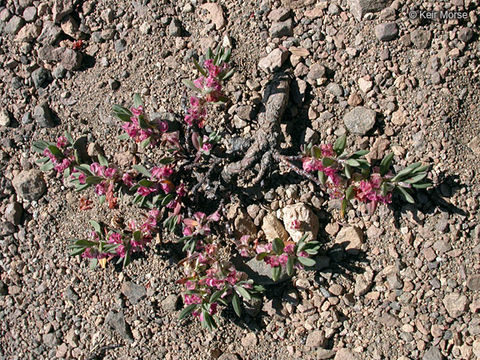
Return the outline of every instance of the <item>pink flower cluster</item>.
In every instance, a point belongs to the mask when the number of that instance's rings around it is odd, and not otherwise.
[[[184,219],[183,222],[185,226],[182,233],[186,236],[202,235],[206,236],[210,234],[210,230],[209,223],[213,221],[216,222],[220,220],[220,213],[216,212],[208,216],[202,212],[197,212],[193,214],[193,219]]]
[[[272,267],[285,266],[287,263],[289,255],[294,255],[295,245],[290,243],[290,244],[285,245],[284,249],[282,254],[278,255],[274,255],[272,251],[272,243],[261,245],[257,245],[256,250],[257,254],[264,253],[271,253],[264,258],[264,262]],[[306,254],[302,254],[303,257]]]
[[[384,196],[381,193],[381,185],[383,180],[380,174],[376,173],[371,175],[369,180],[362,180],[359,185],[355,189],[355,197],[360,201],[366,203],[371,203],[374,209],[378,203],[390,204],[392,200],[392,195],[393,194],[389,193]]]
[[[196,125],[201,128],[204,126],[205,118],[207,114],[206,105],[209,102],[218,102],[222,94],[222,86],[218,79],[218,75],[229,67],[226,63],[221,66],[214,65],[213,60],[209,59],[204,62],[204,66],[209,76],[202,76],[194,80],[193,82],[195,86],[202,91],[203,97],[192,96],[190,99],[190,107],[188,110],[188,114],[184,117],[186,123],[190,126]]]
[[[47,148],[44,149],[43,154],[45,156],[47,156],[54,165],[54,169],[59,173],[63,173],[66,169],[70,167],[72,163],[75,159],[72,153],[71,149],[64,149],[67,144],[67,140],[65,136],[61,136],[57,139],[56,146],[62,153],[62,158],[58,158]]]
[[[159,120],[157,124],[156,128],[152,126],[146,128],[142,128],[139,123],[139,117],[144,116],[143,113],[144,111],[143,106],[139,106],[136,108],[131,106],[130,111],[132,112],[133,116],[130,117],[130,122],[126,122],[121,126],[126,132],[129,136],[137,142],[141,142],[151,137],[151,143],[154,145],[156,142],[155,135],[155,130],[158,129],[161,134],[168,132],[168,123],[165,121]]]
[[[116,177],[117,169],[110,167],[103,166],[96,162],[95,162],[90,165],[90,170],[92,174],[105,179],[95,186],[95,193],[100,196],[105,195],[109,192],[109,189],[113,191],[113,183]],[[78,180],[80,184],[85,184],[87,177],[85,173],[79,173]]]

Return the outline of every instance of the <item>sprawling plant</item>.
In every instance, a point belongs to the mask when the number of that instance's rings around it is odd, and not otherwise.
[[[193,81],[183,81],[194,94],[190,98],[185,114],[174,126],[167,119],[157,118],[151,119],[146,115],[141,97],[135,94],[131,108],[118,105],[113,106],[113,113],[122,123],[122,140],[131,139],[144,148],[155,148],[155,152],[161,155],[156,165],[150,166],[132,162],[127,169],[122,169],[101,154],[85,159],[80,156],[79,141],[75,141],[69,133],[59,137],[56,142],[36,141],[32,148],[44,156],[37,161],[42,171],[55,171],[71,183],[78,192],[92,190],[101,203],[107,202],[109,210],[118,207],[118,197],[130,195],[135,206],[145,209],[143,221],[131,220],[110,226],[91,220],[92,229],[85,239],[73,239],[70,245],[71,254],[90,259],[92,268],[98,264],[105,267],[112,258],[124,266],[130,263],[133,253],[144,250],[158,232],[166,231],[182,245],[185,258],[180,262],[185,276],[177,282],[185,286],[184,299],[185,307],[179,318],[190,314],[199,319],[204,327],[212,330],[217,324],[218,306],[231,304],[237,315],[241,316],[242,300],[249,301],[264,290],[233,265],[230,257],[237,253],[245,259],[257,258],[272,267],[272,278],[277,282],[283,270],[292,277],[297,269],[315,266],[315,258],[321,246],[314,238],[308,241],[305,235],[299,241],[276,239],[270,242],[245,235],[236,240],[233,250],[225,246],[225,239],[212,228],[223,229],[223,200],[217,210],[207,216],[194,200],[201,181],[191,176],[189,169],[206,164],[212,170],[213,149],[220,141],[219,134],[204,129],[214,105],[227,103],[228,99],[223,92],[223,83],[234,73],[229,64],[230,50],[219,49],[215,54],[210,50],[202,63],[193,61],[199,76]],[[342,199],[342,216],[348,207],[365,202],[372,213],[379,204],[391,204],[393,191],[397,191],[409,202],[413,202],[411,190],[431,186],[426,180],[428,167],[416,162],[395,174],[392,169],[393,154],[389,154],[378,164],[371,164],[364,158],[368,151],[362,150],[351,153],[346,152],[346,137],[342,136],[332,145],[306,145],[299,156],[289,157],[274,153],[275,158],[318,185],[332,197]],[[83,196],[80,201],[80,209],[90,210],[92,202]],[[295,219],[291,226],[301,230],[299,221]]]

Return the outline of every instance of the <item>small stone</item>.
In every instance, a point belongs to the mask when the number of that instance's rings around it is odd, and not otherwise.
[[[467,27],[462,27],[458,32],[458,38],[462,41],[466,43],[470,42],[471,38],[472,40],[473,34],[474,34],[472,29]]]
[[[123,39],[119,39],[114,42],[114,48],[117,53],[118,53],[122,52],[126,50],[126,41]]]
[[[174,18],[171,22],[168,28],[168,32],[170,36],[177,37],[181,37],[182,35],[182,24],[179,19]]]
[[[335,296],[339,296],[343,294],[344,289],[341,285],[337,284],[332,284],[328,289],[331,294]]]
[[[42,337],[43,342],[46,346],[54,348],[52,347],[54,347],[60,343],[59,339],[57,338],[55,333],[47,333],[49,334],[44,334]]]
[[[376,115],[375,111],[366,108],[361,106],[357,106],[345,115],[343,120],[345,125],[349,131],[353,134],[360,135],[364,135],[374,127]]]
[[[468,304],[468,300],[466,296],[462,294],[458,293],[451,293],[444,296],[443,303],[448,313],[452,318],[456,318],[460,316],[467,310]]]
[[[68,15],[73,12],[74,8],[74,4],[73,0],[55,0],[54,3],[52,10],[53,18],[54,22],[59,23]]]
[[[30,22],[31,22],[35,20],[37,16],[37,11],[35,6],[28,6],[23,12],[23,17],[25,21]]]
[[[146,296],[146,291],[144,286],[142,285],[136,284],[130,281],[126,281],[128,282],[123,283],[121,288],[121,292],[127,297],[131,304],[136,305],[140,300]]]
[[[391,121],[394,125],[398,126],[402,126],[406,121],[406,117],[404,113],[401,109],[398,110],[392,113]]]
[[[178,295],[170,294],[163,301],[162,299],[161,305],[163,310],[168,313],[171,313],[177,310],[179,303],[179,299]]]
[[[259,68],[263,70],[268,73],[273,72],[281,68],[281,67],[288,57],[288,52],[282,50],[278,48],[276,48],[265,57],[261,59],[258,64]]]
[[[116,331],[118,332],[121,337],[129,341],[133,341],[133,337],[129,326],[126,322],[122,311],[116,312],[110,311],[105,318],[105,322]]]
[[[276,238],[279,238],[287,242],[289,236],[283,225],[280,220],[276,217],[274,213],[269,213],[271,214],[266,215],[263,220],[262,229],[264,233],[267,240],[271,241]]]
[[[306,346],[312,348],[321,347],[321,348],[325,347],[326,343],[326,339],[323,331],[317,330],[310,332],[307,337],[306,342]]]
[[[363,103],[363,99],[360,94],[359,94],[355,92],[355,93],[350,94],[350,95],[347,101],[348,105],[349,105],[353,107],[360,105]]]
[[[143,22],[139,29],[142,34],[145,35],[149,34],[151,31],[151,25],[147,22]]]
[[[304,236],[306,236],[305,242],[306,241],[316,240],[319,229],[319,222],[318,218],[308,206],[302,203],[295,204],[286,206],[283,210],[283,220],[286,231],[289,233],[293,241],[297,242]],[[294,225],[294,221],[299,223],[298,226]]]
[[[62,64],[58,64],[53,70],[52,72],[52,76],[56,79],[62,79],[64,78],[66,74],[66,70]]]
[[[348,1],[350,12],[353,14],[357,21],[361,21],[363,17],[366,13],[372,13],[380,11],[386,7],[391,3],[391,0],[350,0]]]
[[[440,351],[436,346],[432,346],[428,351],[426,351],[422,359],[423,360],[440,360],[444,359],[444,358]]]
[[[8,22],[5,27],[5,32],[13,35],[17,34],[24,25],[25,23],[24,19],[18,16],[14,15]]]
[[[282,22],[277,22],[273,23],[270,29],[270,34],[272,38],[280,38],[284,36],[292,36],[293,34],[293,22],[292,18]]]
[[[21,172],[13,178],[12,183],[15,189],[18,196],[23,199],[31,201],[38,200],[46,191],[46,185],[41,172],[37,170],[34,169]]]
[[[377,38],[381,41],[390,41],[396,38],[398,34],[398,27],[396,23],[392,22],[388,23],[386,23],[380,24],[375,27],[375,33]]]
[[[470,275],[468,279],[467,280],[467,286],[470,290],[475,291],[479,291],[480,289],[480,274],[473,274],[475,275]]]
[[[8,289],[6,285],[3,281],[0,280],[0,296],[4,296],[8,294]]]
[[[354,292],[355,296],[361,296],[367,293],[370,289],[372,285],[373,275],[372,271],[368,271],[363,274],[360,274],[356,276]]]
[[[430,43],[431,37],[431,32],[427,30],[419,29],[417,29],[412,32],[411,31],[410,37],[411,41],[416,48],[419,49],[424,49],[428,47]]]
[[[47,86],[51,81],[51,75],[49,71],[41,67],[31,73],[32,78],[35,88],[43,88]]]
[[[110,79],[109,81],[109,85],[112,90],[116,90],[120,88],[120,84],[121,85],[119,81],[114,79]]]
[[[327,86],[327,91],[328,91],[333,95],[337,97],[339,97],[343,96],[343,89],[339,84],[335,83],[329,83]]]
[[[243,120],[250,120],[254,118],[254,114],[253,109],[251,105],[244,105],[237,107],[236,112],[236,114]]]
[[[257,229],[253,221],[244,210],[238,209],[237,215],[234,219],[234,223],[235,233],[238,239],[239,238],[244,235],[249,235],[256,238],[257,233]]]
[[[37,124],[41,127],[46,128],[50,128],[55,126],[54,118],[52,112],[50,108],[46,102],[44,102],[34,108],[33,117]]]
[[[82,53],[69,48],[66,48],[63,52],[61,58],[61,64],[64,68],[64,69],[72,71],[74,70],[78,70],[81,66],[82,65],[83,57]]]
[[[373,82],[369,80],[363,79],[365,78],[361,78],[358,80],[358,84],[360,89],[363,93],[367,93],[368,92],[372,89],[373,85]]]
[[[313,81],[315,81],[326,76],[326,69],[323,65],[316,63],[311,66],[307,75],[307,79]]]
[[[46,21],[43,25],[43,28],[41,33],[37,40],[39,42],[44,45],[53,45],[57,42],[60,37],[62,32],[61,28],[50,21]]]
[[[275,9],[270,12],[268,16],[268,19],[273,22],[276,22],[283,21],[290,17],[291,11],[289,8],[285,8],[281,7],[282,8]]]
[[[220,30],[226,25],[226,21],[224,15],[223,10],[221,5],[217,3],[206,3],[199,6],[203,9],[208,11],[209,12],[209,16],[208,17],[212,22],[215,26],[217,30]]]
[[[67,344],[64,343],[60,345],[57,348],[55,356],[60,359],[65,358],[66,355],[68,351],[68,347]]]
[[[17,202],[14,202],[7,205],[5,211],[5,219],[15,225],[19,225],[23,214],[23,210],[24,210],[21,204]]]
[[[358,358],[353,352],[348,349],[344,348],[338,350],[334,358],[334,360],[357,360]]]
[[[240,358],[237,354],[233,353],[230,353],[226,352],[228,353],[223,353],[223,354],[219,356],[217,360],[240,360]]]
[[[6,127],[10,125],[11,121],[10,115],[8,111],[4,109],[3,108],[0,112],[0,126],[4,126]]]
[[[15,38],[15,41],[20,43],[31,42],[38,37],[41,32],[41,27],[40,27],[35,24],[29,24],[25,26],[20,30]]]
[[[258,342],[257,337],[255,333],[251,332],[252,333],[249,333],[243,337],[242,338],[241,343],[244,348],[252,348],[256,346]]]

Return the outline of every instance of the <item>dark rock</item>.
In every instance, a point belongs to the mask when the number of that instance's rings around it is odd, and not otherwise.
[[[33,117],[37,124],[41,127],[46,128],[50,128],[55,126],[56,125],[54,119],[53,114],[50,108],[46,102],[44,102],[34,108]]]
[[[62,79],[64,78],[66,74],[66,70],[62,64],[58,64],[53,70],[52,72],[52,76],[56,79]]]
[[[168,28],[168,33],[170,36],[177,37],[181,37],[182,35],[182,25],[180,21],[181,20],[175,19],[172,20]]]
[[[375,33],[377,38],[381,41],[390,41],[396,38],[398,34],[398,27],[396,23],[392,22],[388,23],[386,23],[380,24],[375,27]]]
[[[470,42],[471,38],[472,40],[473,34],[474,34],[472,29],[467,27],[462,27],[458,32],[458,38],[462,41],[466,43]]]
[[[4,296],[8,294],[8,289],[6,285],[3,281],[0,280],[0,296]]]
[[[429,30],[417,29],[410,33],[410,35],[411,41],[416,48],[420,49],[424,49],[428,47],[430,43],[431,37],[431,33]]]
[[[15,189],[18,196],[23,199],[31,201],[39,199],[46,191],[46,185],[41,172],[37,170],[33,169],[31,170],[23,171],[21,172],[13,178],[12,183]]]
[[[6,221],[0,224],[0,236],[5,236],[13,234],[16,232],[16,228],[15,225],[10,222]]]
[[[121,85],[119,81],[114,79],[110,79],[109,81],[109,85],[112,90],[117,90],[120,86]]]
[[[376,115],[375,111],[366,108],[361,106],[357,106],[349,112],[344,116],[344,123],[347,128],[349,132],[359,135],[364,135],[374,127]]]
[[[31,73],[32,78],[35,88],[39,89],[40,88],[45,88],[51,81],[51,75],[49,71],[44,68],[40,67]]]
[[[270,29],[270,34],[272,38],[280,38],[284,36],[292,36],[293,34],[293,23],[292,19],[285,20],[287,21],[273,23]]]
[[[270,285],[283,282],[290,278],[287,274],[285,268],[283,267],[280,275],[278,280],[275,282],[272,277],[272,268],[267,264],[263,261],[259,261],[253,258],[245,263],[243,259],[235,258],[234,260],[234,264],[238,270],[245,272],[251,280],[252,279],[256,284],[263,285]]]
[[[20,223],[23,212],[23,208],[21,204],[17,202],[14,202],[7,205],[5,211],[5,216],[6,220],[14,224],[15,225],[19,225]]]
[[[262,308],[263,302],[263,300],[259,297],[253,297],[249,300],[244,299],[243,304],[245,313],[250,316],[254,318],[255,317],[259,314]]]
[[[133,342],[133,337],[129,326],[126,322],[122,311],[117,312],[111,311],[106,316],[105,322],[116,331],[117,331],[120,336],[126,340]]]
[[[146,290],[144,286],[143,285],[139,285],[129,281],[124,283],[123,283],[121,288],[121,292],[127,297],[131,304],[136,305],[140,300],[146,296]]]

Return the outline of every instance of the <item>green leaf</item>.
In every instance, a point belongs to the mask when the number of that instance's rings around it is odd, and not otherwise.
[[[86,247],[96,246],[97,244],[97,242],[90,241],[85,239],[78,239],[80,240],[76,240],[74,243],[75,246]],[[99,225],[98,222],[97,225]],[[98,230],[97,232],[99,232]]]
[[[281,255],[283,252],[284,246],[284,242],[279,238],[275,238],[273,241],[272,247],[274,252],[278,255]]]
[[[63,158],[64,157],[63,154],[59,148],[54,145],[49,145],[47,146],[51,153],[57,157]]]
[[[314,260],[310,258],[300,256],[299,258],[298,256],[298,261],[303,265],[308,267],[312,267],[315,266],[316,263],[315,260]]]
[[[221,289],[213,293],[210,298],[209,302],[212,303],[216,302],[221,296],[225,291],[225,289]]]
[[[412,168],[408,167],[399,172],[391,181],[394,182],[400,181],[404,178],[411,174],[413,170]]]
[[[148,129],[150,127],[148,123],[146,121],[143,115],[140,115],[138,118],[138,122],[140,127],[143,129]]]
[[[54,168],[54,164],[50,161],[46,163],[39,167],[40,170],[43,171],[49,171],[53,169]]]
[[[248,300],[251,300],[251,296],[247,290],[241,286],[234,286],[235,291],[239,294],[244,298]]]
[[[144,105],[142,100],[139,94],[137,93],[135,93],[134,96],[134,107],[137,108]]]
[[[417,175],[409,179],[405,180],[406,183],[413,184],[417,183],[425,178],[427,175],[426,173],[422,173]]]
[[[69,253],[70,256],[75,256],[80,255],[87,249],[83,247],[78,247],[80,248],[76,248]]]
[[[345,164],[344,168],[345,176],[348,178],[346,179],[350,179],[352,175],[352,171],[350,166],[347,164]]]
[[[98,154],[97,157],[100,164],[100,165],[108,167],[108,162],[106,158],[100,154]]]
[[[206,59],[212,59],[213,57],[213,52],[211,48],[209,47],[207,51],[206,57],[208,58]]]
[[[417,174],[425,171],[428,170],[429,166],[430,165],[425,165],[423,166],[418,167],[411,173],[413,174]]]
[[[279,278],[281,273],[281,267],[279,266],[275,266],[277,267],[272,267],[272,278],[274,282],[278,281]]]
[[[194,57],[193,60],[194,64],[197,69],[204,77],[208,77],[208,74],[207,73],[203,68],[195,59]]]
[[[321,184],[323,185],[325,184],[327,179],[326,174],[322,171],[318,171],[318,177]]]
[[[166,165],[171,163],[174,162],[175,159],[172,157],[165,157],[160,160],[160,162],[161,164]]]
[[[344,218],[348,204],[347,198],[346,200],[345,197],[342,201],[340,214],[342,218],[343,216]]]
[[[322,160],[322,165],[326,167],[331,166],[335,161],[333,159],[326,157],[325,156]]]
[[[358,167],[360,166],[360,162],[356,161],[358,160],[352,159],[348,159],[344,162],[347,164],[353,167]]]
[[[35,141],[37,142],[33,142],[32,146],[32,150],[33,150],[38,153],[42,154],[45,149],[46,148],[51,144],[45,141]]]
[[[164,197],[161,203],[162,206],[166,206],[169,203],[174,199],[174,195],[172,194],[168,194],[168,195]]]
[[[89,176],[85,178],[86,184],[92,185],[93,184],[99,184],[103,179],[102,177],[94,176]]]
[[[393,159],[394,153],[390,153],[390,154],[385,155],[380,164],[380,175],[383,176],[388,173],[389,170],[391,166],[391,163]]]
[[[94,228],[95,232],[99,234],[100,235],[102,235],[101,228],[100,224],[97,222],[93,220],[91,220],[89,221],[93,228]]]
[[[232,69],[230,70],[224,75],[219,79],[221,80],[227,80],[231,78],[235,72],[235,69]]]
[[[122,140],[126,140],[130,138],[130,136],[126,133],[124,133],[122,134],[118,136],[117,135],[117,139]]]
[[[415,201],[411,195],[409,194],[407,190],[400,186],[398,186],[394,189],[398,189],[407,202],[414,204],[415,202]]]
[[[222,62],[224,63],[228,63],[230,61],[231,53],[231,48],[226,48],[222,58]]]
[[[367,150],[358,150],[360,151],[356,151],[352,156],[353,157],[361,157],[366,155],[370,152]]]
[[[345,198],[348,200],[354,199],[353,198],[355,194],[354,190],[354,186],[352,185],[348,187],[345,193]]]
[[[131,122],[130,118],[134,115],[131,112],[131,111],[124,107],[117,105],[113,105],[112,110],[114,116],[118,118],[122,121],[127,122]]]
[[[322,153],[321,149],[317,146],[313,146],[311,150],[312,157],[316,159],[318,159],[322,158]]]
[[[287,275],[289,276],[293,276],[293,272],[294,268],[295,258],[293,256],[289,256],[288,259],[286,266]]]
[[[66,130],[64,134],[66,138],[70,145],[73,145],[75,141],[74,140],[70,133],[67,131]]]
[[[153,182],[147,179],[141,179],[138,183],[140,186],[149,187],[153,184]]]
[[[426,182],[428,183],[417,184],[413,184],[412,187],[418,189],[424,189],[428,188],[432,186],[432,183],[430,182]]]
[[[201,92],[201,89],[197,88],[193,82],[193,81],[185,79],[182,80],[182,81],[184,85],[191,89],[192,90],[196,92]]]
[[[181,311],[179,315],[179,320],[181,320],[191,313],[197,306],[197,304],[190,304]]]
[[[242,311],[239,297],[238,297],[237,293],[234,292],[232,300],[232,304],[235,312],[238,317],[241,317],[242,313]]]
[[[152,177],[151,173],[142,165],[136,164],[132,166],[133,169],[145,176],[150,178],[151,177]]]
[[[339,156],[344,152],[344,151],[346,144],[346,135],[343,135],[337,139],[333,147],[334,150],[338,157]]]
[[[151,137],[146,138],[148,139],[143,140],[140,144],[141,148],[144,149],[150,145],[151,141]]]

